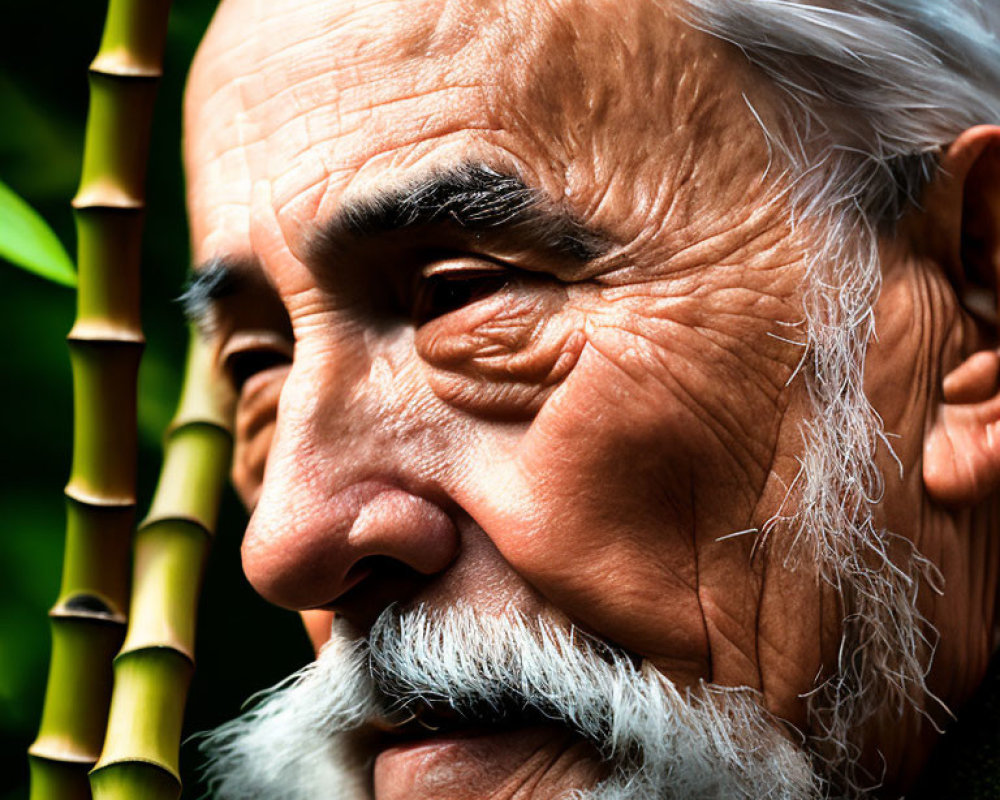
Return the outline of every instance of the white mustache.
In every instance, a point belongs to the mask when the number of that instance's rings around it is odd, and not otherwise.
[[[386,609],[366,640],[350,642],[336,632],[315,663],[271,691],[251,711],[208,734],[200,747],[211,759],[204,775],[214,796],[223,800],[264,797],[280,800],[308,798],[363,798],[369,796],[366,757],[358,754],[357,733],[377,719],[397,716],[416,703],[444,707],[469,719],[514,708],[532,712],[558,722],[595,745],[612,767],[611,775],[594,789],[577,795],[588,800],[735,798],[805,800],[821,796],[819,781],[803,752],[792,745],[747,691],[725,690],[705,684],[685,692],[647,663],[637,666],[627,657],[577,631],[519,615],[481,616],[465,605],[439,611]]]

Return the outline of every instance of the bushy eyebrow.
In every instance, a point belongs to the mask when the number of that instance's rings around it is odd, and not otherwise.
[[[234,294],[238,291],[240,282],[240,272],[231,260],[223,258],[215,258],[191,270],[184,290],[178,299],[187,320],[205,337],[211,337],[215,325],[214,312],[218,301]]]
[[[600,232],[581,224],[572,214],[549,201],[539,190],[528,187],[520,177],[502,173],[479,163],[466,163],[380,193],[346,202],[330,220],[320,226],[306,246],[309,262],[330,263],[346,244],[358,244],[402,232],[449,228],[473,237],[509,235],[517,245],[585,264],[608,251],[612,242]],[[259,271],[259,266],[238,258],[214,258],[191,270],[185,290],[178,299],[189,322],[207,339],[215,332],[217,302],[243,290],[249,271]]]
[[[470,235],[513,234],[519,244],[583,263],[593,260],[607,251],[611,243],[606,237],[582,224],[567,211],[554,205],[539,190],[528,187],[520,177],[502,173],[482,164],[467,163],[445,171],[437,171],[424,178],[378,194],[346,202],[333,217],[319,228],[308,248],[311,260],[322,263],[345,243],[372,240],[399,232],[445,227]]]

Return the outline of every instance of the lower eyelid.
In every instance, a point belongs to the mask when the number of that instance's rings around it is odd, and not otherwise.
[[[247,381],[238,401],[236,417],[236,433],[239,440],[245,442],[251,441],[276,420],[277,415],[278,401],[284,381],[290,367],[286,366],[280,373],[271,371],[257,374]]]
[[[433,365],[451,368],[468,361],[487,348],[495,354],[501,352],[515,352],[529,343],[533,331],[542,321],[544,312],[536,298],[495,293],[474,303],[428,322],[417,330],[416,342],[419,355]]]
[[[464,374],[471,378],[486,380],[544,382],[574,331],[585,323],[577,313],[566,309],[567,294],[564,287],[550,285],[527,292],[502,293],[429,323],[417,331],[416,344],[418,354],[430,367]]]

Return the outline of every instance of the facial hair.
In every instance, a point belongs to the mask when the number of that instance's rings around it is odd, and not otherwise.
[[[200,747],[209,759],[204,775],[213,797],[224,800],[265,797],[274,800],[363,800],[370,797],[371,754],[365,752],[365,729],[375,719],[398,718],[416,706],[431,704],[474,722],[484,714],[529,713],[552,720],[592,744],[609,765],[609,776],[593,787],[583,787],[567,796],[580,800],[704,800],[740,798],[799,800],[822,797],[822,782],[812,769],[808,756],[783,734],[779,724],[763,711],[752,692],[702,685],[684,691],[647,663],[637,665],[622,653],[577,631],[509,612],[501,616],[482,616],[466,605],[440,610],[387,608],[365,639],[351,640],[338,628],[315,662],[266,693],[250,711],[206,735]]]

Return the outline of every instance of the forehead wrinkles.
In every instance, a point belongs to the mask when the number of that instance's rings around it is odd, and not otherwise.
[[[243,0],[229,0],[217,17],[193,70],[188,106],[188,163],[194,195],[211,195],[210,210],[248,193],[248,184],[269,181],[274,212],[297,225],[332,211],[344,188],[362,165],[422,142],[458,132],[493,128],[484,95],[511,36],[498,21],[511,19],[499,3],[466,4],[457,2],[414,0],[340,5],[310,0],[275,5]]]
[[[776,119],[773,90],[731,47],[689,26],[676,13],[679,2],[596,2],[592,0],[565,0],[563,13],[534,40],[525,56],[527,76],[502,105],[502,126],[545,148],[570,206],[581,219],[612,231],[637,246],[655,239],[660,255],[680,252],[701,237],[733,228],[750,203],[758,204],[767,192],[764,180],[770,151],[749,103],[770,127]]]

